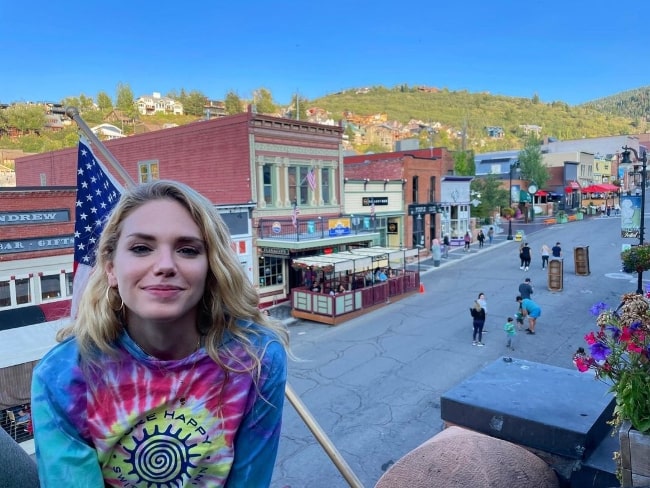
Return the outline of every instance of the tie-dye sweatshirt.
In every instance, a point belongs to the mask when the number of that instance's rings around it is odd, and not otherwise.
[[[116,343],[117,357],[101,356],[101,370],[80,369],[78,346],[73,338],[58,345],[43,358],[35,369],[32,384],[32,408],[39,476],[43,487],[184,487],[264,487],[270,485],[279,439],[286,378],[286,352],[277,339],[259,329],[261,336],[251,335],[255,348],[262,359],[261,376],[256,386],[250,373],[228,373],[208,356],[204,348],[181,360],[158,360],[144,353],[125,332]],[[234,352],[241,365],[231,358],[226,362],[239,370],[251,360],[239,342],[230,340],[223,346]]]

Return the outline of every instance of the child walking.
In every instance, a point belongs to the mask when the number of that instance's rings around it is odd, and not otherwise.
[[[514,352],[514,338],[516,334],[516,329],[513,317],[508,317],[506,322],[503,327],[506,334],[507,340],[506,347]]]

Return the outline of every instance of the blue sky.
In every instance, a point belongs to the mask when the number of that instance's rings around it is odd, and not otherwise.
[[[2,52],[0,102],[54,100],[81,94],[94,97],[103,90],[114,99],[118,83],[129,84],[136,97],[156,91],[165,94],[172,90],[199,90],[212,99],[223,99],[227,91],[234,90],[243,98],[250,98],[254,89],[268,88],[277,102],[285,105],[296,91],[309,100],[347,88],[380,85],[391,87],[402,83],[530,98],[536,93],[544,103],[559,100],[573,105],[650,84],[647,51],[650,41],[650,2],[641,0],[541,1],[442,1],[413,2],[356,0],[317,2],[270,0],[249,1],[212,0],[143,2],[138,0],[103,2],[70,0],[58,2],[36,0],[31,2],[3,1],[0,5]]]

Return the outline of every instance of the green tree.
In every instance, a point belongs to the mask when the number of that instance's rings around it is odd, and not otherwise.
[[[117,109],[118,109],[130,117],[135,118],[137,114],[137,109],[134,97],[133,92],[128,84],[119,83],[117,87],[116,105]]]
[[[236,92],[231,90],[226,94],[225,101],[225,110],[228,115],[232,115],[244,112],[244,109],[241,98],[239,96]]]
[[[277,111],[277,107],[273,101],[272,95],[270,91],[264,88],[260,88],[254,92],[254,103],[256,107],[257,112],[263,114],[275,114]]]
[[[198,90],[193,90],[189,92],[182,88],[179,95],[176,91],[172,91],[167,94],[168,97],[178,101],[183,105],[183,111],[185,115],[200,116],[204,114],[207,101],[207,96]]]
[[[100,91],[97,95],[97,103],[100,110],[108,112],[113,108],[113,104],[112,100],[108,94],[104,91]]]
[[[526,139],[525,147],[519,153],[518,158],[520,165],[522,178],[530,182],[534,181],[540,189],[544,188],[550,177],[548,169],[543,163],[543,158],[540,141],[536,137],[532,136]]]
[[[42,106],[22,104],[15,104],[4,110],[7,118],[7,125],[18,130],[23,134],[26,134],[32,132],[39,132],[44,126],[46,122],[45,112]]]
[[[499,209],[508,207],[509,203],[509,194],[508,190],[501,187],[501,181],[497,175],[491,174],[484,177],[476,178],[470,183],[470,189],[481,196],[476,198],[481,201],[477,207],[471,209],[472,215],[482,218],[488,217],[494,214]]]
[[[475,171],[474,155],[472,151],[458,151],[453,154],[454,162],[454,170],[455,174],[460,175],[471,176],[475,175]]]
[[[88,97],[82,94],[78,97],[67,97],[62,100],[62,104],[66,107],[75,107],[82,113],[95,109],[94,102],[92,97]]]

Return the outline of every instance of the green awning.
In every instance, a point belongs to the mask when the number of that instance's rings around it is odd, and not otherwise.
[[[528,203],[532,203],[531,195],[526,191],[524,190],[520,190],[520,202]]]

